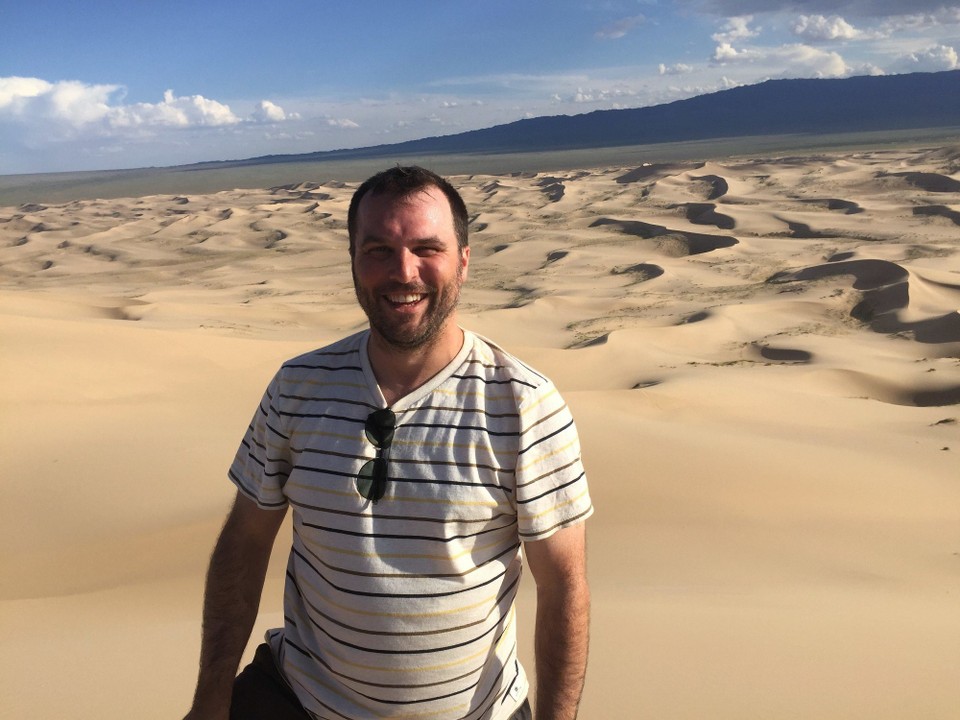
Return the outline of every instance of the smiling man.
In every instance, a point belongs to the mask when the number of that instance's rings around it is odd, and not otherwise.
[[[368,350],[373,368],[388,404],[417,387],[451,361],[463,346],[464,334],[454,320],[462,284],[466,278],[470,249],[467,243],[466,208],[458,194],[450,187],[449,199],[440,186],[433,185],[414,192],[359,190],[352,203],[348,217],[353,278],[358,301],[368,317],[371,328]],[[454,204],[462,219],[455,221]],[[414,178],[410,170],[399,178]]]
[[[551,382],[492,343],[458,326],[456,310],[470,262],[467,209],[457,191],[444,179],[419,167],[394,168],[374,176],[357,189],[347,215],[355,292],[371,328],[284,364],[268,387],[229,472],[238,494],[211,558],[205,598],[199,681],[189,718],[334,718],[348,720],[418,717],[427,720],[531,719],[527,677],[517,655],[515,602],[524,556],[537,586],[535,661],[537,720],[569,720],[576,716],[586,668],[589,612],[584,522],[593,510],[580,457],[578,436],[568,409]],[[271,548],[287,508],[293,508],[293,540],[287,567],[283,627],[268,632],[252,663],[234,677],[255,620]]]

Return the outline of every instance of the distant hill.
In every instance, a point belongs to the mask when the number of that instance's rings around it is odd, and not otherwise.
[[[26,176],[0,176],[0,206],[163,193],[201,193],[241,187],[266,187],[301,182],[307,173],[312,180],[327,179],[358,181],[383,168],[383,160],[402,162],[429,161],[431,167],[444,174],[501,173],[623,163],[628,155],[638,164],[660,160],[741,154],[760,147],[793,148],[817,147],[821,137],[829,146],[857,144],[859,137],[874,142],[897,142],[897,138],[946,137],[952,144],[960,134],[960,70],[948,72],[840,79],[778,80],[727,90],[649,108],[598,111],[574,116],[539,117],[459,134],[370,147],[155,168]]]
[[[554,116],[526,119],[490,128],[387,145],[293,155],[274,155],[224,163],[234,165],[383,157],[399,155],[463,153],[514,153],[639,145],[746,136],[843,133],[947,127],[960,127],[960,70],[946,72],[830,79],[772,80],[646,108],[596,111],[574,116]]]

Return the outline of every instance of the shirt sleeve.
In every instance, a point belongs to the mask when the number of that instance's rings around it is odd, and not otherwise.
[[[579,438],[571,413],[554,385],[548,382],[526,398],[520,408],[520,445],[516,470],[516,498],[519,535],[522,541],[533,541],[547,538],[562,528],[584,521],[594,512],[581,457]]]
[[[228,473],[230,479],[240,491],[260,507],[266,509],[281,509],[288,505],[283,489],[292,467],[289,437],[285,432],[278,406],[280,398],[281,376],[278,372],[269,385],[246,432]]]

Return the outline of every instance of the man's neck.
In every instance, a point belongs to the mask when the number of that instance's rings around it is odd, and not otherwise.
[[[455,358],[462,348],[464,340],[464,332],[454,322],[449,331],[443,332],[436,342],[422,348],[410,349],[398,348],[388,343],[375,331],[371,330],[367,350],[370,363],[380,389],[389,407],[396,402],[423,385],[437,374]]]

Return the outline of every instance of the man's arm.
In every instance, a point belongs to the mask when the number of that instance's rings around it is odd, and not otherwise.
[[[233,682],[257,615],[271,550],[279,528],[286,513],[280,510],[264,510],[238,492],[234,505],[227,518],[212,555],[207,575],[203,611],[202,638],[199,676],[192,707],[187,716],[189,720],[228,719]]]
[[[535,633],[536,689],[535,716],[537,720],[572,720],[576,717],[584,682],[588,652],[590,595],[587,581],[585,524],[581,523],[559,531],[548,539],[525,543],[524,552],[537,586],[537,612]]]

